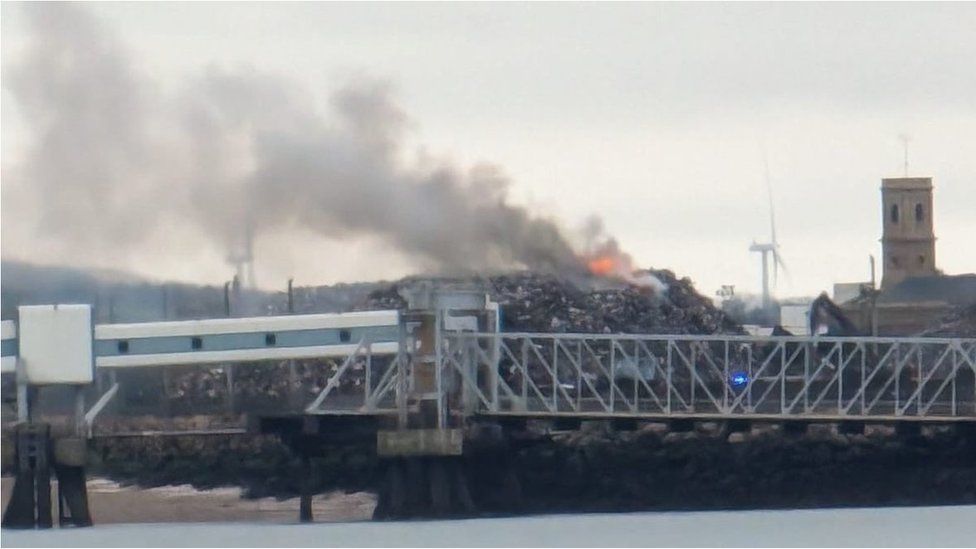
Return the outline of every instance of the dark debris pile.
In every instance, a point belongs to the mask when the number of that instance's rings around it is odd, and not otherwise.
[[[696,291],[690,279],[677,277],[669,270],[645,271],[664,284],[664,291],[622,283],[613,284],[603,279],[573,281],[553,275],[525,272],[489,276],[481,281],[491,297],[502,305],[502,331],[578,333],[651,333],[686,334],[742,333],[740,326]],[[371,292],[357,310],[395,309],[405,307],[406,303],[397,292],[400,288],[420,280],[416,278],[409,278]]]
[[[922,335],[930,337],[949,337],[976,338],[976,304],[965,307],[961,307],[951,313],[942,319],[939,324],[925,331]]]

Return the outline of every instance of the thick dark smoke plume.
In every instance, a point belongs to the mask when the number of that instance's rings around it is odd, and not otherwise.
[[[451,164],[422,159],[407,162],[404,140],[408,117],[397,104],[387,83],[369,80],[347,83],[332,94],[328,117],[319,112],[309,92],[298,83],[277,75],[248,70],[229,71],[211,68],[175,84],[155,82],[109,30],[77,4],[36,3],[25,6],[32,34],[25,50],[5,64],[3,83],[19,106],[32,137],[24,162],[4,168],[3,225],[31,223],[34,235],[67,244],[77,258],[111,249],[125,251],[142,245],[149,236],[189,226],[206,235],[216,251],[230,248],[246,223],[252,225],[258,240],[264,230],[308,229],[329,237],[374,235],[416,259],[419,267],[448,271],[525,267],[544,270],[572,270],[581,268],[575,252],[555,223],[508,202],[506,177],[494,166],[478,166],[465,170]]]

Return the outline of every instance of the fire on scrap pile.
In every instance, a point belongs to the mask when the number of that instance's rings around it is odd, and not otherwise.
[[[619,283],[598,279],[588,279],[581,282],[551,274],[520,272],[489,276],[484,279],[485,290],[502,306],[502,330],[509,332],[701,334],[743,333],[741,328],[707,298],[697,292],[688,278],[679,279],[669,270],[646,270],[632,274],[635,280],[654,280],[654,285],[639,285],[627,282]],[[397,290],[418,279],[409,278],[372,292],[358,310],[401,308],[406,305]]]

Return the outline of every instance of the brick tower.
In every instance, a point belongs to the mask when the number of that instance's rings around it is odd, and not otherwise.
[[[883,268],[882,289],[892,288],[907,277],[936,275],[935,238],[933,227],[933,194],[932,177],[904,177],[902,178],[886,178],[882,180],[882,199],[883,235],[881,240],[883,251]]]

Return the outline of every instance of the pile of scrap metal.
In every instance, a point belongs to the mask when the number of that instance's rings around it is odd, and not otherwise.
[[[669,270],[645,271],[662,284],[648,287],[625,283],[613,283],[601,278],[579,280],[532,272],[520,272],[488,276],[482,280],[485,290],[502,307],[502,331],[513,332],[685,334],[743,334],[742,328],[708,299],[697,292],[689,278],[678,278]],[[358,310],[402,308],[405,304],[398,292],[400,287],[417,279],[405,279],[372,292]]]
[[[957,337],[972,338],[976,337],[976,303],[965,307],[961,307],[946,316],[935,326],[920,334],[927,337]]]

